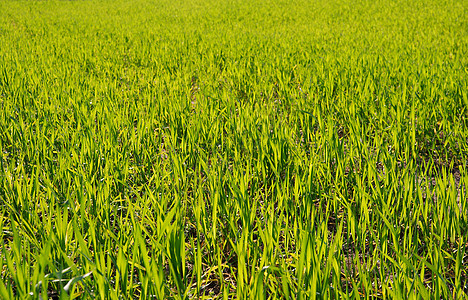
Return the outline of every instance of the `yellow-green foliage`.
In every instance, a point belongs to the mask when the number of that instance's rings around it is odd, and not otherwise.
[[[468,206],[467,202],[468,112],[468,3],[464,0],[367,1],[335,0],[220,0],[94,1],[0,1],[0,219],[2,243],[0,250],[0,298],[120,298],[269,298],[326,299],[331,298],[466,299],[468,290]]]

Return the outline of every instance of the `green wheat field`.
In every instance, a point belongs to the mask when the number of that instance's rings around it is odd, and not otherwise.
[[[249,0],[134,0],[20,1],[0,0],[0,299],[468,299],[468,2],[464,0]]]

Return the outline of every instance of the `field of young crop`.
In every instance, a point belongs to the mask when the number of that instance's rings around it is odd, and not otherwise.
[[[330,299],[347,298],[404,299],[468,299],[468,2],[464,0],[325,0],[140,0],[16,1],[0,0],[0,298],[37,299],[185,299],[194,298],[248,299]]]

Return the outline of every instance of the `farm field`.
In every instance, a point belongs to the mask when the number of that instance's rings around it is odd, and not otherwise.
[[[368,1],[334,0],[257,0],[13,1],[0,1],[0,278],[1,299],[339,299],[468,299],[468,2],[463,0]]]

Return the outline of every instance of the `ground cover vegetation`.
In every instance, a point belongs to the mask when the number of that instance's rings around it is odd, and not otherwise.
[[[0,1],[0,204],[1,252],[0,297],[4,299],[131,298],[225,298],[299,298],[463,299],[467,297],[468,247],[467,161],[468,153],[468,48],[467,1],[399,1],[211,0],[157,1]]]

